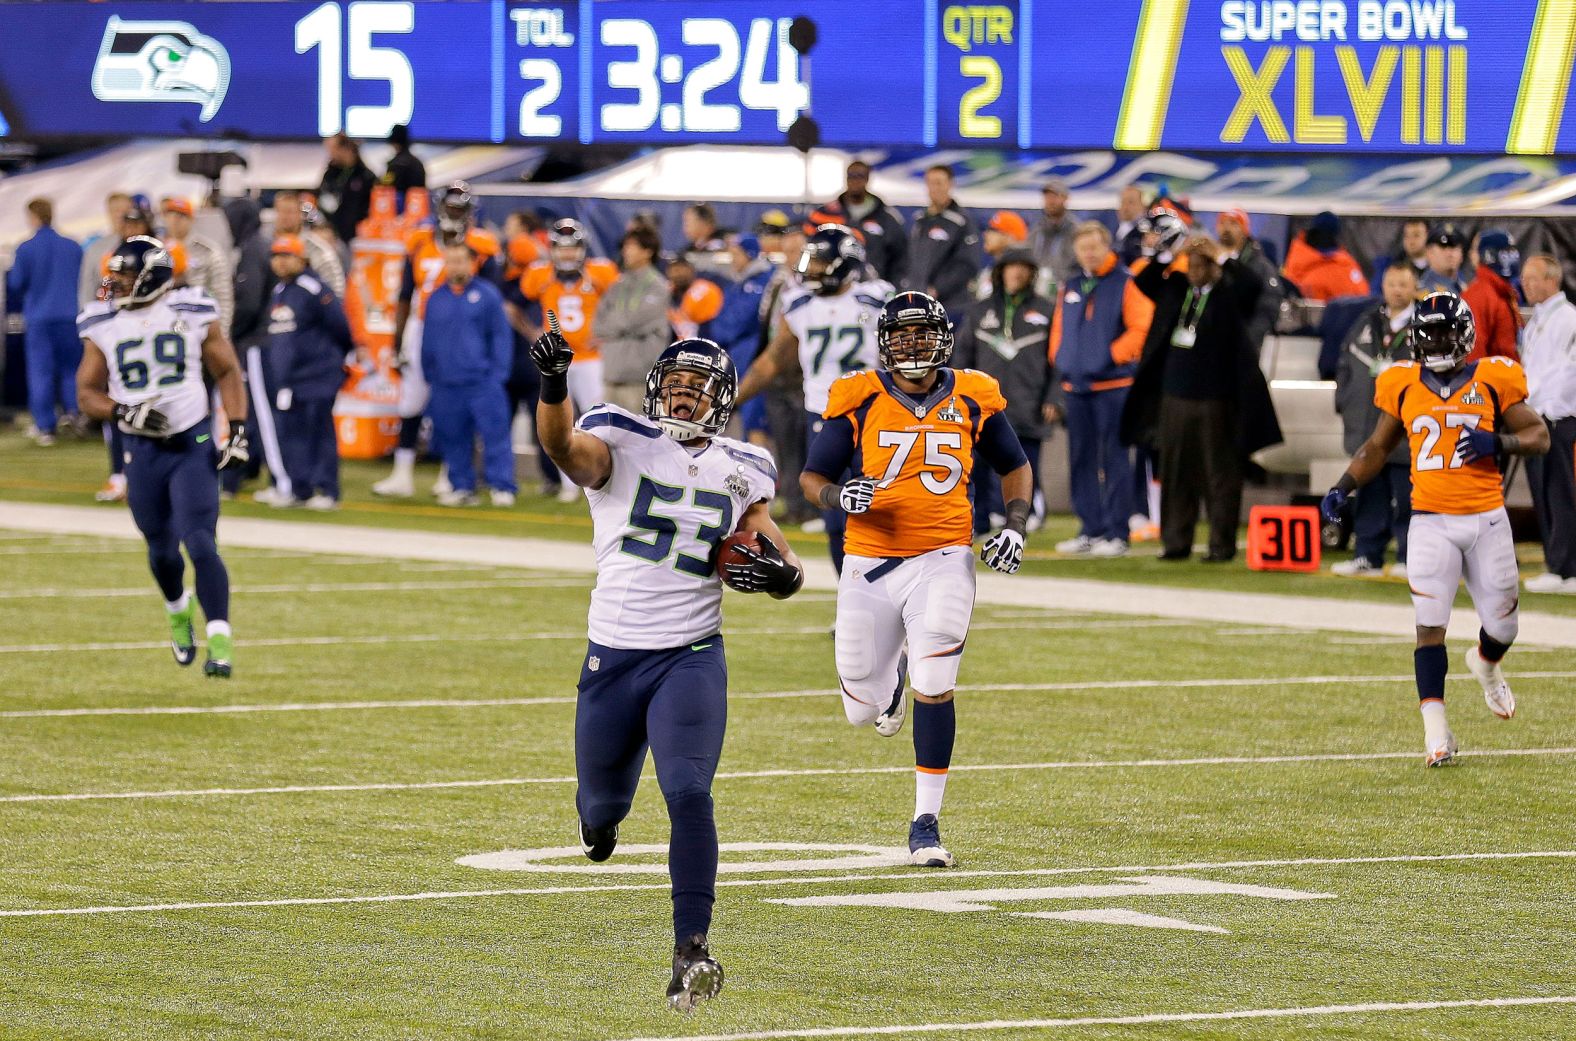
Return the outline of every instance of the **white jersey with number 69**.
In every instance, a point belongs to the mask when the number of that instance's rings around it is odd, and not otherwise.
[[[883,307],[895,292],[890,284],[880,279],[856,283],[837,296],[823,296],[798,286],[787,296],[783,308],[783,319],[797,339],[806,409],[817,414],[825,412],[832,383],[847,373],[875,368],[877,363],[876,325]]]
[[[196,425],[210,413],[209,398],[203,379],[202,346],[210,325],[218,320],[219,311],[213,299],[197,288],[172,289],[146,307],[119,310],[110,302],[95,303],[83,311],[77,319],[78,335],[104,354],[109,372],[109,397],[118,404],[132,405],[150,402],[168,418],[170,434],[178,433]]]
[[[582,415],[576,427],[608,444],[612,457],[611,475],[601,489],[586,489],[592,515],[598,572],[591,599],[587,634],[592,642],[619,649],[675,649],[720,633],[722,588],[712,565],[714,546],[735,529],[753,503],[770,501],[775,493],[776,467],[766,450],[718,436],[694,452],[668,436],[650,419],[604,403]]]

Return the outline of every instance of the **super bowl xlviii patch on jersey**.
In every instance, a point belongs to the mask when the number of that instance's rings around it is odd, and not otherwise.
[[[954,395],[937,414],[938,421],[950,423],[962,423],[965,419],[957,407],[957,400]]]
[[[729,493],[741,499],[747,499],[750,495],[750,486],[742,464],[737,467],[735,471],[726,478],[724,484]]]
[[[1461,403],[1468,405],[1481,405],[1485,404],[1484,398],[1479,392],[1477,383],[1475,381],[1461,400]]]
[[[177,318],[172,324],[172,332],[183,335],[189,330],[189,327],[183,319]]]

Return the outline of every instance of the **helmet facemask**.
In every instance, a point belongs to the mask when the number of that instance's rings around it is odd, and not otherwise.
[[[1470,353],[1475,340],[1475,328],[1463,329],[1453,323],[1441,321],[1436,323],[1418,323],[1412,327],[1410,336],[1413,359],[1435,374],[1448,374],[1458,369]]]
[[[134,268],[130,257],[115,255],[110,258],[108,274],[101,282],[100,299],[111,301],[117,309],[132,310],[150,305],[171,288],[173,283],[173,264],[168,252],[161,247],[142,253],[140,268]]]
[[[878,334],[878,352],[882,367],[912,380],[919,380],[946,364],[952,352],[953,338],[950,322],[944,328],[931,321],[920,320],[901,324]]]
[[[721,433],[729,420],[736,392],[736,380],[727,373],[708,365],[695,365],[669,359],[660,362],[648,373],[644,411],[669,437],[681,442],[702,438],[709,439]]]

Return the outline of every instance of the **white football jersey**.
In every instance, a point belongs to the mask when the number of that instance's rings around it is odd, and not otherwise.
[[[854,282],[851,287],[837,296],[821,296],[799,285],[790,290],[783,306],[783,318],[797,339],[806,409],[819,415],[826,410],[831,384],[845,373],[875,368],[877,364],[876,324],[883,307],[895,291],[885,280]]]
[[[105,356],[109,373],[109,397],[119,404],[134,405],[149,401],[167,417],[171,434],[191,428],[210,414],[209,397],[203,380],[202,345],[210,325],[219,319],[218,305],[198,288],[174,288],[146,307],[122,310],[107,302],[96,302],[77,317],[78,335],[91,343]]]
[[[768,451],[724,437],[712,438],[703,449],[693,452],[662,432],[653,421],[612,405],[600,404],[583,415],[576,427],[606,442],[612,453],[612,473],[602,489],[586,489],[593,521],[598,573],[591,599],[587,634],[593,642],[618,649],[673,649],[717,634],[721,628],[722,587],[710,562],[714,544],[733,532],[749,506],[773,499],[777,469]]]

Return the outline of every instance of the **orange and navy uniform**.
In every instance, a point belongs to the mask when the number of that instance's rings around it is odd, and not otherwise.
[[[1425,369],[1415,362],[1399,362],[1378,375],[1374,405],[1400,422],[1409,441],[1413,489],[1410,503],[1416,512],[1461,515],[1489,512],[1504,505],[1501,474],[1493,458],[1482,458],[1464,465],[1456,464],[1456,444],[1465,428],[1496,431],[1506,411],[1529,396],[1525,372],[1515,360],[1497,357],[1469,364],[1453,393],[1442,395]]]
[[[400,299],[410,304],[412,316],[419,319],[424,316],[425,306],[433,291],[444,281],[445,259],[434,228],[430,226],[416,229],[406,239],[406,264]],[[486,230],[472,227],[466,233],[466,241],[477,258],[477,274],[496,282],[496,271],[502,251],[497,238]]]
[[[824,423],[811,448],[805,469],[840,482],[847,473],[879,481],[870,511],[848,517],[844,547],[851,556],[906,558],[948,547],[971,545],[974,526],[968,488],[976,453],[1001,474],[1028,463],[1004,413],[1006,403],[996,379],[982,372],[943,368],[933,389],[918,403],[897,389],[890,373],[871,369],[847,374],[832,384]]]
[[[598,301],[619,276],[618,266],[609,260],[593,258],[586,260],[578,276],[567,281],[561,278],[550,260],[539,260],[528,266],[520,280],[520,290],[525,299],[541,308],[545,322],[545,312],[550,309],[555,313],[563,336],[572,349],[576,361],[599,359],[601,354],[592,340],[592,324]]]
[[[520,233],[510,238],[506,244],[506,253],[503,277],[506,283],[516,283],[524,274],[527,268],[542,257],[545,249],[532,233]]]

